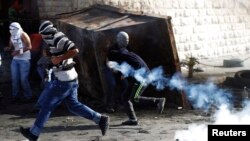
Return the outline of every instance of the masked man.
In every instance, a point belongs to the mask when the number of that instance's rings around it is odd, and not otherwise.
[[[121,84],[122,89],[122,93],[120,95],[127,115],[129,119],[121,124],[124,125],[138,125],[138,121],[133,107],[133,102],[137,102],[148,105],[157,105],[159,113],[162,113],[165,103],[165,98],[146,97],[142,96],[141,96],[144,91],[147,87],[147,86],[137,81],[132,77],[125,77],[119,72],[115,72],[118,77]],[[144,68],[148,73],[150,71],[147,65],[142,58],[133,52],[127,50],[129,41],[129,37],[127,33],[122,31],[117,34],[116,39],[116,44],[110,48],[109,52],[108,53],[108,61],[113,61],[118,63],[119,64],[123,64],[121,63],[125,62],[134,68],[135,70]]]
[[[101,113],[96,112],[87,106],[79,102],[77,97],[78,93],[77,91],[78,87],[78,75],[74,67],[73,57],[78,54],[79,50],[73,42],[66,37],[66,35],[61,32],[57,31],[57,30],[50,21],[45,21],[40,25],[39,32],[42,36],[43,40],[48,44],[49,48],[49,54],[48,54],[51,58],[51,67],[53,71],[54,77],[50,83],[45,88],[39,98],[38,103],[40,107],[40,111],[32,127],[30,128],[26,128],[20,127],[20,130],[23,136],[30,140],[37,140],[46,122],[49,118],[52,112],[60,103],[64,102],[69,110],[71,112],[75,114],[93,121],[98,124],[100,128],[103,136],[108,129],[109,125],[109,117],[99,114]]]
[[[9,47],[5,47],[5,51],[11,51],[11,54],[13,57],[11,64],[11,68],[12,86],[12,97],[14,101],[20,100],[19,99],[20,88],[21,86],[24,91],[24,97],[25,97],[24,101],[30,101],[31,99],[32,94],[30,84],[28,79],[30,70],[31,62],[30,64],[31,55],[30,51],[32,47],[30,39],[27,33],[23,31],[23,30],[19,23],[15,22],[14,22],[9,25],[11,37],[10,35]]]

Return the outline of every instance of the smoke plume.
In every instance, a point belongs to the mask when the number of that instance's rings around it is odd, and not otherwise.
[[[199,109],[208,110],[211,106],[215,105],[219,106],[222,105],[226,105],[230,106],[231,96],[230,92],[227,91],[219,88],[211,82],[209,82],[209,81],[204,84],[190,84],[184,79],[180,73],[177,73],[172,76],[167,77],[164,73],[164,71],[162,67],[161,66],[154,68],[149,72],[148,72],[143,68],[136,70],[128,64],[125,62],[121,63],[120,65],[116,62],[110,61],[109,63],[108,61],[108,66],[115,71],[119,71],[120,72],[126,77],[132,77],[143,84],[148,85],[153,85],[156,89],[157,90],[162,90],[166,88],[173,90],[183,91],[186,95],[188,99],[192,104],[193,107]]]
[[[109,67],[116,71],[120,71],[125,77],[134,77],[138,81],[146,85],[153,85],[158,90],[162,90],[168,87],[169,89],[183,91],[190,102],[195,109],[200,109],[205,111],[208,111],[211,107],[215,108],[215,113],[211,116],[212,120],[210,124],[250,124],[250,104],[249,100],[246,100],[241,111],[235,110],[233,108],[232,103],[233,96],[232,98],[232,93],[228,90],[217,87],[216,85],[209,81],[208,81],[203,84],[190,84],[182,77],[180,73],[177,73],[170,77],[166,77],[162,68],[163,67],[158,67],[153,69],[149,72],[142,68],[143,69],[136,70],[126,63],[119,64],[115,62],[109,62]],[[208,131],[206,124],[202,123],[203,124],[190,124],[187,130],[180,130],[176,132],[174,139],[177,141],[207,141],[207,136]]]

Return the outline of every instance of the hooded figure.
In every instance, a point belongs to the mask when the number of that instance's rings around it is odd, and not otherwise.
[[[56,29],[51,21],[45,21],[40,25],[39,30],[39,32],[41,35],[44,41],[50,46],[54,45],[53,44],[53,39],[54,35],[58,32],[57,29]]]
[[[18,22],[12,22],[9,26],[9,30],[11,35],[10,38],[9,47],[5,47],[5,51],[11,51],[11,54],[13,57],[11,64],[12,87],[12,95],[13,101],[19,100],[21,90],[20,92],[20,88],[21,86],[24,93],[24,102],[29,102],[31,99],[32,94],[31,89],[28,78],[29,78],[30,64],[31,55],[30,50],[32,48],[30,38],[26,32],[24,32],[21,26]]]
[[[116,41],[119,47],[125,47],[125,49],[128,45],[129,41],[129,36],[126,32],[122,31],[118,33],[116,37]]]
[[[20,38],[21,33],[23,30],[21,26],[18,22],[14,22],[12,23],[11,23],[9,27],[10,29],[11,36],[19,36]]]
[[[126,121],[122,122],[122,125],[138,125],[138,122],[136,114],[133,107],[133,103],[138,102],[136,103],[140,103],[144,105],[156,105],[159,113],[162,113],[164,108],[166,99],[165,98],[149,97],[142,96],[143,92],[148,87],[142,82],[137,81],[134,77],[134,75],[129,75],[128,74],[123,72],[131,72],[130,69],[125,68],[121,68],[118,72],[114,69],[114,73],[117,77],[117,83],[118,81],[121,85],[122,90],[121,91],[120,98],[124,107],[126,113],[129,119]],[[119,65],[126,63],[128,64],[128,67],[132,68],[137,71],[137,70],[141,69],[145,70],[146,73],[150,72],[150,70],[147,65],[146,63],[140,56],[133,52],[128,50],[129,37],[127,33],[123,31],[122,31],[117,34],[116,39],[116,44],[110,48],[107,56],[108,64],[107,64],[113,71],[113,67],[111,65],[110,61],[116,62]]]
[[[10,24],[9,29],[11,36],[10,38],[12,43],[14,44],[15,48],[15,50],[23,49],[23,45],[22,43],[21,36],[23,32],[23,30],[19,23],[15,22],[14,22]]]

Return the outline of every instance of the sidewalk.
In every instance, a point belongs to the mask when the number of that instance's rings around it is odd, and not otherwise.
[[[226,78],[227,77],[233,77],[235,73],[236,72],[242,70],[250,70],[250,54],[244,54],[246,55],[232,56],[221,57],[215,58],[203,59],[199,59],[199,64],[195,65],[195,68],[199,68],[203,70],[203,72],[194,72],[193,76],[194,77],[189,80],[193,81],[205,81],[209,79],[210,80],[214,81],[215,83],[219,83],[223,82]],[[238,61],[232,61],[232,65],[237,66],[239,67],[229,67],[225,66],[223,62],[225,61],[228,62],[228,60],[239,60],[240,62],[240,64],[238,64]],[[182,67],[181,70],[183,75],[187,77],[188,71],[189,70],[185,67]],[[240,65],[241,63],[241,67]]]

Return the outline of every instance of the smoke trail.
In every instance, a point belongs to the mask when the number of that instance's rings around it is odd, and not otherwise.
[[[207,111],[212,105],[216,108],[215,114],[212,116],[213,120],[211,124],[250,124],[250,102],[246,101],[242,111],[232,111],[232,95],[230,91],[223,89],[218,87],[210,81],[203,84],[190,84],[182,77],[180,73],[177,73],[170,77],[165,77],[162,67],[158,67],[151,70],[148,74],[145,69],[134,70],[132,67],[125,63],[119,65],[115,62],[110,62],[110,68],[121,72],[124,76],[129,77],[134,77],[138,81],[147,85],[151,84],[158,90],[162,90],[167,87],[170,89],[175,90],[183,91],[194,108],[201,109]],[[177,141],[207,141],[207,136],[208,131],[207,127],[204,123],[199,125],[197,124],[193,124],[189,125],[188,130],[180,130],[176,132],[174,139]]]
[[[190,84],[184,79],[180,73],[177,73],[170,77],[166,77],[164,73],[164,71],[162,67],[157,67],[148,72],[143,68],[136,70],[128,64],[124,62],[120,65],[116,62],[111,61],[107,63],[109,67],[116,71],[120,71],[125,77],[132,77],[143,84],[148,85],[152,85],[158,90],[162,90],[166,88],[167,87],[172,90],[176,90],[183,91],[186,95],[188,99],[192,104],[194,108],[198,108],[200,109],[207,110],[212,106],[214,105],[219,106],[225,104],[229,106],[231,102],[231,96],[230,92],[227,91],[219,88],[211,82],[209,82],[209,81],[204,84]]]
[[[121,65],[120,66],[117,62],[111,61],[110,61],[106,64],[108,64],[109,68],[113,69],[115,71],[120,71],[123,75],[125,77],[134,77],[135,79],[143,84],[148,85],[150,84],[156,87],[157,90],[161,90],[165,88],[167,83],[167,78],[164,77],[164,72],[161,66],[157,68],[151,69],[153,70],[149,73],[147,72],[145,68],[141,68],[137,70],[136,70],[128,64],[125,62],[121,63]]]

